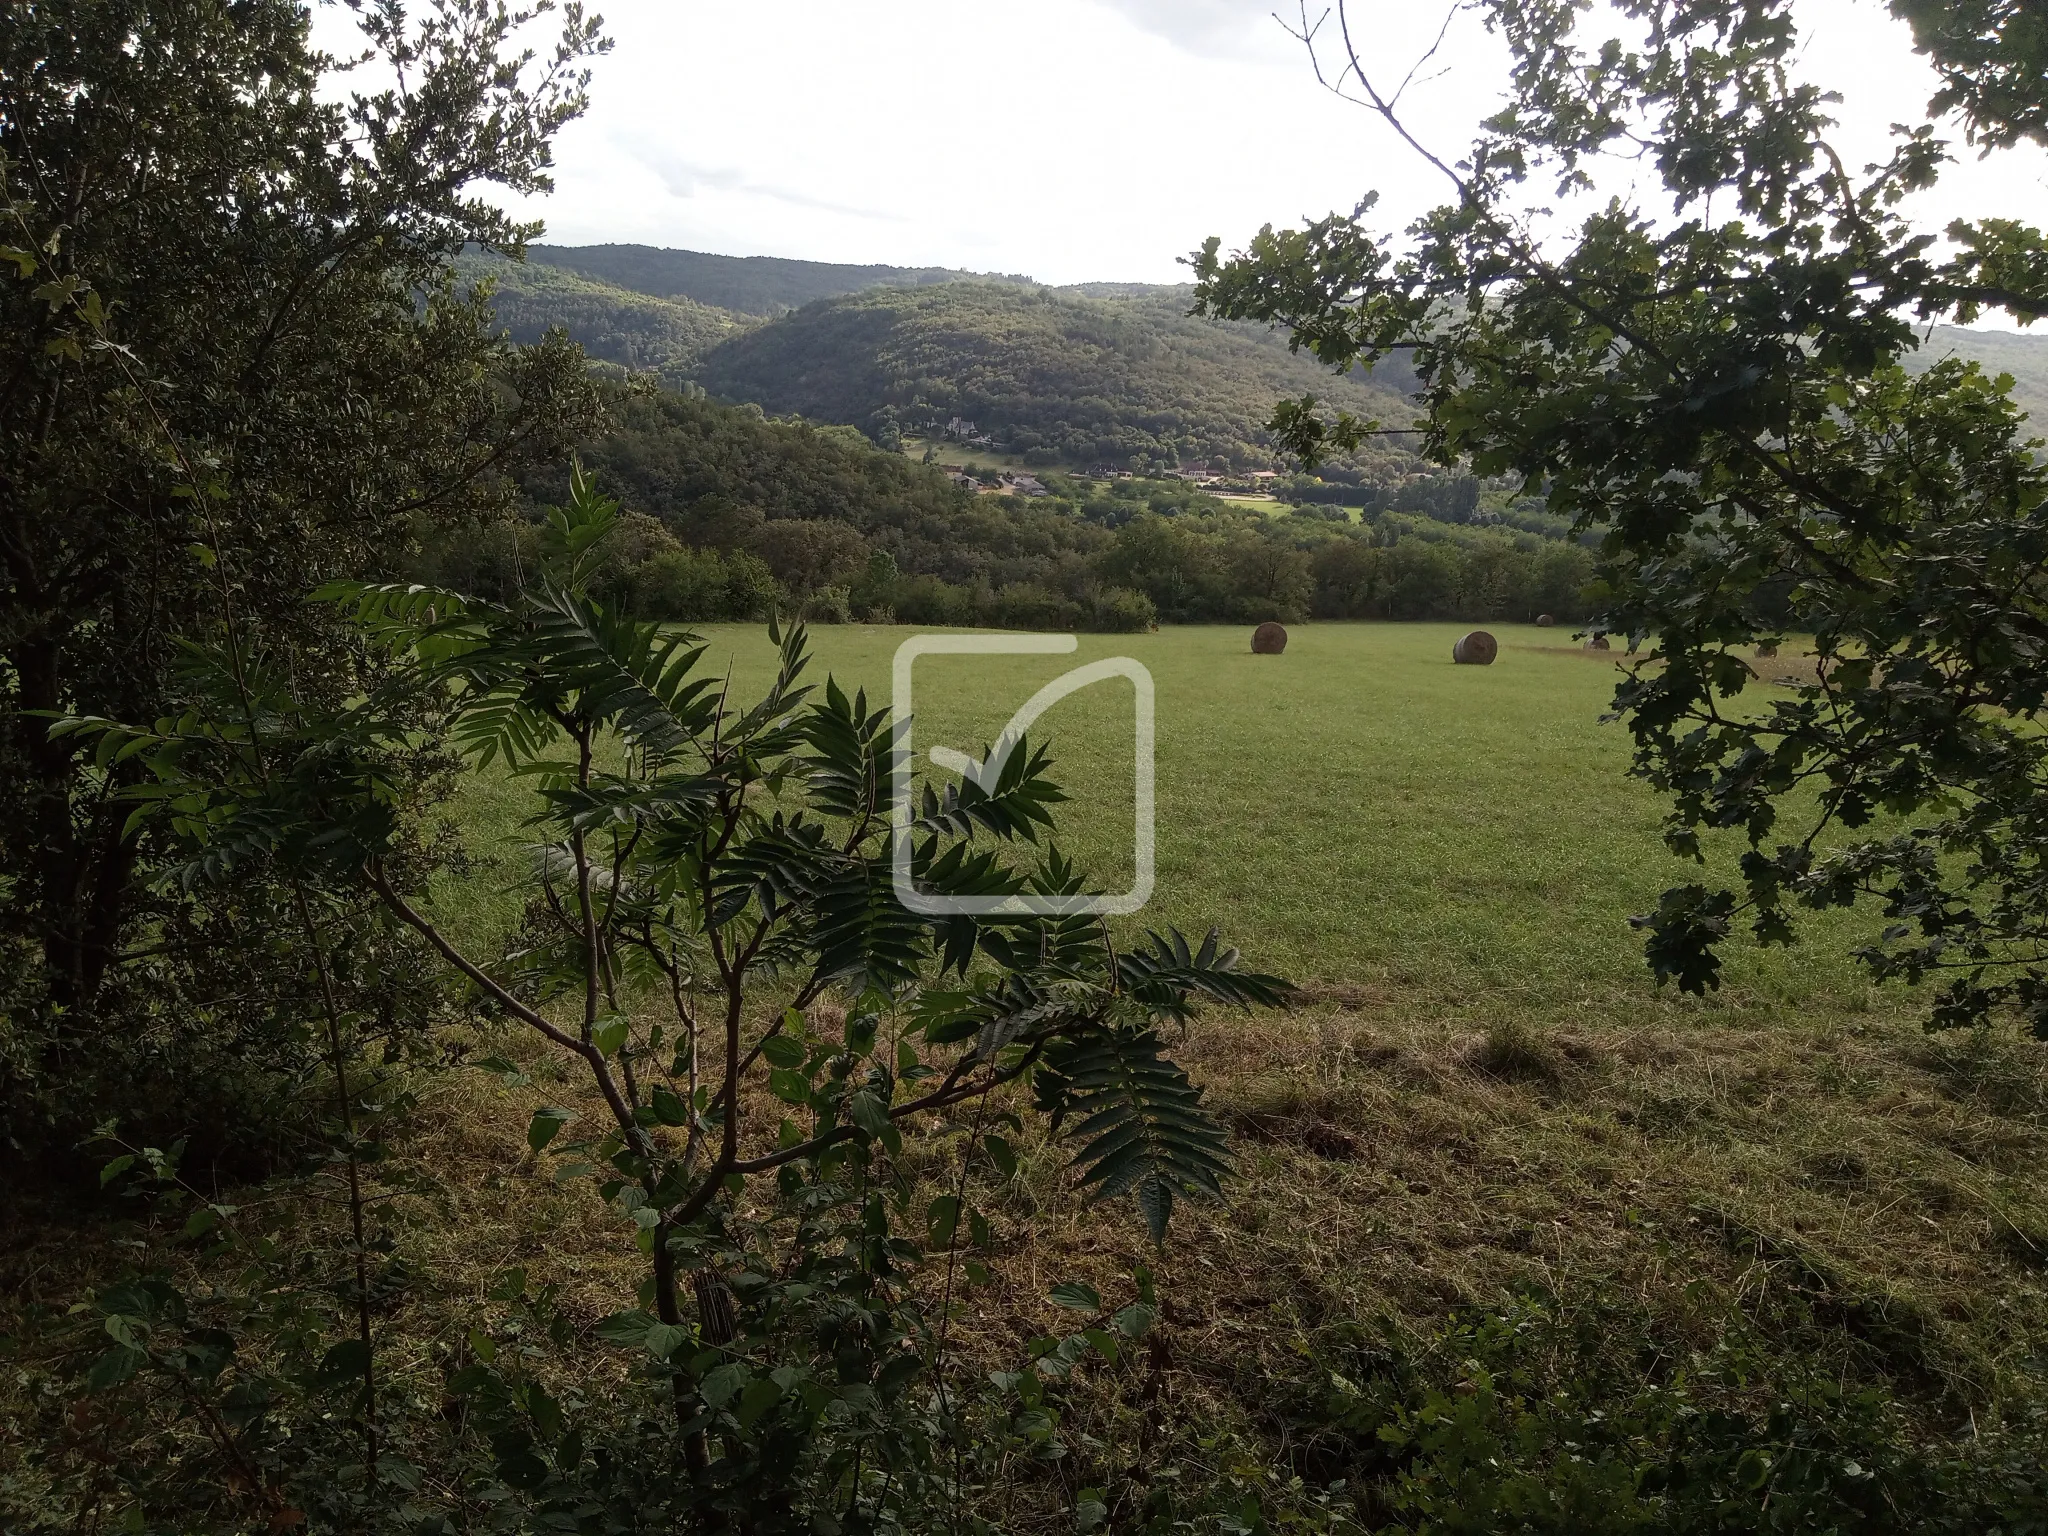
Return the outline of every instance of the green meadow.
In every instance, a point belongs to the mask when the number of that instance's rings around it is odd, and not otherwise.
[[[1078,664],[1128,654],[1153,674],[1157,703],[1157,892],[1127,926],[1218,927],[1252,964],[1302,984],[1297,1007],[1263,1015],[1204,1014],[1176,1049],[1233,1130],[1238,1173],[1222,1205],[1190,1206],[1168,1252],[1152,1252],[1122,1213],[1087,1204],[1064,1173],[1066,1149],[1040,1138],[1020,1150],[1025,1172],[1003,1192],[1015,1272],[975,1303],[974,1345],[995,1362],[1054,1276],[1088,1274],[1106,1291],[1146,1264],[1177,1302],[1190,1422],[1257,1433],[1277,1386],[1323,1369],[1305,1351],[1324,1325],[1394,1319],[1427,1334],[1451,1308],[1493,1309],[1538,1294],[1573,1316],[1600,1314],[1610,1366],[1624,1375],[1718,1348],[1736,1311],[1756,1326],[1774,1386],[1811,1378],[1886,1382],[1933,1432],[1997,1411],[2048,1344],[2048,1076],[2038,1051],[2008,1034],[1929,1036],[1920,996],[1870,987],[1844,957],[1875,916],[1814,919],[1792,950],[1730,943],[1723,990],[1700,1000],[1654,985],[1627,919],[1693,870],[1663,850],[1656,797],[1629,777],[1626,728],[1604,722],[1619,658],[1580,650],[1559,630],[1496,626],[1503,649],[1490,668],[1451,663],[1458,625],[1304,625],[1280,657],[1251,655],[1248,628],[1175,628],[1136,637],[1085,637],[1071,656],[922,658],[915,669],[916,744],[980,752],[1038,687]],[[1068,696],[1040,719],[1067,790],[1060,840],[1114,890],[1131,874],[1132,689],[1116,679]],[[460,808],[484,864],[446,894],[449,914],[479,940],[513,915],[520,876],[517,785],[493,774],[471,779]],[[814,677],[886,698],[901,627],[814,629]],[[551,1233],[547,1262],[596,1309],[609,1273],[550,1194],[514,1195],[505,1219]],[[774,655],[760,627],[711,627],[705,661],[746,701],[766,682]],[[468,1144],[505,1115],[453,1101],[450,1133]]]
[[[1126,926],[1177,925],[1196,934],[1215,925],[1257,965],[1314,988],[1369,995],[1392,1011],[1483,1028],[1510,1020],[1545,1026],[1709,1011],[1759,1017],[1860,1011],[1884,1004],[1841,956],[1868,919],[1815,922],[1811,942],[1789,952],[1731,943],[1725,989],[1702,1004],[1653,985],[1627,920],[1695,870],[1663,849],[1654,794],[1625,775],[1631,747],[1625,726],[1601,722],[1619,673],[1613,655],[1580,650],[1562,630],[1496,625],[1502,654],[1490,668],[1452,664],[1457,625],[1298,625],[1282,656],[1251,655],[1246,627],[1177,627],[1139,636],[1084,636],[1071,656],[922,657],[914,671],[918,767],[932,744],[980,755],[1027,698],[1065,670],[1108,656],[1132,656],[1150,671],[1156,685],[1156,884],[1152,902]],[[1129,888],[1133,872],[1133,688],[1117,678],[1068,696],[1039,719],[1031,740],[1049,743],[1070,803],[1061,810],[1059,839],[1109,891]],[[910,628],[814,627],[811,679],[888,699],[893,655]],[[734,699],[748,702],[769,680],[775,654],[762,625],[704,626],[706,670],[730,676]],[[515,857],[507,785],[475,785],[471,799],[502,859]]]

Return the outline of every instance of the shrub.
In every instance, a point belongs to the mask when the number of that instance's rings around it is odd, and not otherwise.
[[[1142,593],[1123,588],[1091,588],[1086,595],[1089,610],[1086,627],[1096,632],[1109,633],[1142,633],[1157,628],[1157,612],[1151,600]]]
[[[813,591],[803,602],[801,608],[802,617],[808,621],[836,624],[852,623],[853,614],[849,591],[845,586],[830,586]]]
[[[1352,1324],[1331,1330],[1313,1353],[1321,1377],[1307,1383],[1292,1426],[1320,1473],[1345,1476],[1370,1523],[1430,1536],[1472,1536],[1509,1530],[1558,1536],[1735,1532],[2026,1532],[2048,1519],[2048,1424],[2037,1418],[1985,1429],[1958,1445],[1931,1444],[1878,1388],[1849,1388],[1832,1375],[1765,1352],[1739,1314],[1731,1315],[1713,1352],[1644,1369],[1624,1348],[1640,1324],[1606,1308],[1571,1314],[1553,1302],[1528,1297],[1509,1310],[1454,1316],[1435,1337],[1374,1336]]]
[[[1044,1451],[1055,1423],[1046,1385],[1088,1354],[1110,1361],[1151,1323],[1150,1294],[1113,1309],[1082,1285],[1062,1290],[1093,1325],[971,1393],[948,1381],[946,1342],[955,1284],[974,1284],[992,1240],[973,1173],[1015,1171],[1006,1091],[1029,1083],[1032,1107],[1075,1147],[1075,1175],[1099,1196],[1132,1199],[1159,1241],[1179,1199],[1214,1196],[1226,1171],[1223,1133],[1162,1040],[1206,1007],[1277,1004],[1286,984],[1241,968],[1235,950],[1157,932],[1125,950],[1078,903],[1088,887],[1055,845],[1047,752],[1017,742],[995,778],[922,791],[902,851],[922,892],[994,903],[980,914],[919,910],[901,901],[893,874],[892,721],[862,696],[809,688],[803,628],[781,635],[777,680],[750,709],[698,674],[694,638],[607,610],[587,590],[619,517],[579,474],[540,544],[536,587],[508,606],[403,584],[330,587],[391,670],[345,707],[324,709],[272,695],[250,713],[225,665],[195,674],[187,712],[150,730],[79,720],[59,727],[150,774],[146,805],[174,805],[195,882],[265,865],[376,900],[584,1089],[584,1105],[534,1111],[526,1145],[600,1200],[643,1263],[640,1304],[609,1316],[595,1332],[632,1362],[630,1391],[549,1381],[541,1362],[581,1343],[548,1294],[508,1275],[498,1297],[520,1313],[500,1334],[473,1328],[442,1382],[453,1408],[436,1423],[418,1379],[384,1387],[360,1230],[352,1333],[321,1275],[301,1306],[292,1246],[261,1230],[227,1239],[244,1257],[236,1283],[198,1299],[156,1273],[105,1295],[70,1343],[89,1393],[139,1383],[158,1446],[203,1423],[161,1480],[134,1457],[138,1518],[153,1491],[237,1490],[220,1507],[282,1528],[316,1507],[328,1526],[514,1524],[624,1531],[727,1527],[766,1532],[914,1526],[956,1506],[983,1454]],[[420,871],[394,841],[384,766],[425,718],[484,767],[500,759],[536,784],[533,892],[516,940],[494,961],[474,956],[434,920]],[[195,1237],[241,1214],[181,1185],[174,1154],[141,1152],[165,1205],[191,1204]],[[351,1131],[342,1159],[357,1220],[366,1138]],[[910,1282],[926,1266],[944,1271],[940,1298]],[[944,1177],[916,1186],[936,1151]]]
[[[682,547],[658,553],[631,571],[629,587],[635,608],[651,618],[683,623],[762,619],[775,609],[783,593],[766,564],[746,552]]]

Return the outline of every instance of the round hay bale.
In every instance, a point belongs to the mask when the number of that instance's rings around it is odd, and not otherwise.
[[[1489,665],[1497,658],[1498,643],[1494,636],[1484,630],[1474,630],[1461,638],[1454,644],[1453,659],[1456,664]]]
[[[1776,657],[1778,653],[1778,647],[1776,643],[1765,643],[1757,645],[1755,653],[1758,659],[1771,659]]]
[[[1276,655],[1284,652],[1288,638],[1286,629],[1278,622],[1269,621],[1258,625],[1250,642],[1253,654]]]
[[[1553,615],[1546,613],[1537,615],[1535,622],[1538,627],[1553,627],[1556,621]]]
[[[1603,634],[1595,634],[1586,643],[1586,649],[1604,651],[1611,649],[1607,636]]]

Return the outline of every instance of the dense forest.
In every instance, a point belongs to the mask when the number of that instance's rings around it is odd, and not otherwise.
[[[799,263],[810,287],[858,287],[764,321],[765,293],[802,294],[806,286],[793,282],[756,292],[735,285],[752,270],[729,258],[702,274],[695,254],[606,246],[607,261],[586,260],[589,251],[551,251],[520,266],[497,259],[468,261],[464,276],[492,278],[494,309],[514,340],[529,341],[558,324],[604,365],[653,373],[666,385],[762,406],[768,413],[857,426],[885,445],[962,420],[980,437],[1042,467],[1138,469],[1281,467],[1265,427],[1275,399],[1307,394],[1392,425],[1410,420],[1412,379],[1400,364],[1383,365],[1380,379],[1332,379],[1265,328],[1191,319],[1187,289],[1105,284],[1066,291],[937,271],[862,281],[871,270]],[[1340,460],[1335,468],[1393,481],[1423,466],[1385,438],[1379,448]],[[655,256],[691,257],[669,269]],[[736,295],[751,310],[718,304]]]
[[[471,284],[489,278],[494,315],[512,341],[526,346],[536,342],[553,326],[565,329],[591,360],[617,370],[651,373],[672,387],[687,387],[704,352],[751,322],[727,310],[682,297],[662,297],[615,287],[560,267],[537,262],[520,263],[470,256],[459,262],[461,277]]]
[[[1048,473],[1051,495],[972,493],[936,469],[877,448],[852,429],[767,419],[759,410],[648,387],[608,385],[609,429],[582,444],[580,458],[599,489],[621,501],[629,517],[598,586],[647,615],[681,621],[762,618],[774,609],[819,619],[1101,630],[1145,629],[1155,622],[1251,622],[1318,618],[1528,619],[1543,611],[1570,620],[1587,615],[1592,556],[1578,545],[1503,525],[1470,477],[1416,478],[1354,525],[1345,512],[1313,506],[1279,518],[1206,494],[1183,482],[1126,477],[1106,483]],[[526,473],[523,516],[452,528],[428,539],[415,575],[503,599],[516,591],[546,527],[540,510],[570,497],[568,470],[549,466]]]
[[[1187,317],[1188,296],[1174,289],[1139,298],[1094,299],[994,283],[959,283],[923,289],[878,289],[813,305],[713,348],[704,358],[699,380],[717,396],[757,402],[770,411],[856,424],[883,438],[892,426],[908,433],[962,418],[1033,463],[1135,467],[1278,465],[1263,427],[1276,398],[1312,392],[1358,414],[1402,425],[1414,415],[1401,390],[1410,380],[1333,379],[1260,327],[1220,325]]]

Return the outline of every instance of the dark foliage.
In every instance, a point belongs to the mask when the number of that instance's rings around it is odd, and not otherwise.
[[[1626,1533],[1884,1533],[1900,1531],[2022,1535],[2048,1519],[2047,1423],[2036,1416],[1981,1426],[1952,1442],[1936,1441],[1905,1419],[1882,1388],[1852,1388],[1827,1372],[1805,1373],[1767,1355],[1747,1321],[1732,1311],[1715,1350],[1681,1356],[1618,1306],[1569,1312],[1554,1301],[1528,1297],[1510,1309],[1452,1317],[1434,1338],[1336,1324],[1304,1351],[1311,1374],[1292,1385],[1289,1426],[1318,1478],[1341,1477],[1368,1528],[1442,1536],[1512,1531],[1537,1536],[1622,1536]],[[1618,1338],[1636,1345],[1637,1360],[1614,1348]]]
[[[493,338],[488,313],[454,295],[447,266],[468,243],[515,247],[523,231],[470,195],[477,183],[541,189],[549,137],[582,107],[580,59],[598,44],[573,13],[556,52],[524,70],[508,61],[514,23],[484,3],[453,3],[413,28],[381,6],[362,14],[373,52],[406,58],[415,92],[373,90],[348,105],[323,92],[304,7],[284,0],[60,3],[10,8],[0,34],[0,978],[0,1093],[15,1146],[81,1130],[115,1098],[138,1114],[166,1106],[153,1066],[167,1054],[234,1058],[233,1031],[251,1029],[250,1071],[289,1030],[274,989],[230,1004],[242,955],[268,935],[263,906],[199,913],[161,880],[161,843],[130,825],[118,797],[132,770],[98,766],[47,730],[51,713],[149,719],[166,708],[187,645],[217,634],[231,616],[308,698],[331,692],[333,625],[300,596],[320,578],[390,566],[413,524],[504,503],[503,471],[528,452],[556,454],[597,420],[582,360],[562,342],[518,354]]]
[[[1933,1022],[1966,1025],[2008,1010],[2048,1039],[2047,745],[2039,728],[2048,619],[2048,475],[2004,381],[1952,356],[1911,369],[1921,322],[2048,316],[2048,238],[2004,217],[1954,224],[1945,255],[1901,213],[1908,195],[1937,181],[1948,154],[1932,122],[1899,130],[1889,159],[1852,177],[1828,142],[1827,97],[1791,76],[1800,37],[1789,0],[1630,0],[1622,9],[1647,24],[1650,47],[1586,46],[1574,8],[1544,0],[1493,0],[1484,8],[1515,54],[1514,93],[1452,180],[1456,197],[1392,240],[1347,217],[1259,237],[1227,262],[1213,239],[1198,257],[1205,308],[1281,322],[1335,370],[1395,349],[1413,356],[1429,412],[1428,451],[1441,462],[1517,479],[1600,543],[1611,628],[1661,640],[1616,697],[1637,741],[1636,771],[1670,796],[1669,846],[1696,859],[1717,831],[1743,838],[1742,892],[1695,883],[1673,888],[1641,919],[1656,974],[1694,992],[1719,984],[1719,946],[1741,921],[1764,943],[1791,942],[1796,909],[1871,905],[1884,921],[1858,953],[1876,977],[1941,981]],[[1902,3],[1989,148],[2032,132],[2047,96],[2033,7]],[[1554,261],[1528,242],[1510,208],[1539,179],[1568,197],[1591,191],[1585,160],[1626,143],[1651,145],[1673,214],[1613,202],[1588,214],[1568,255]],[[1736,699],[1760,681],[1740,651],[1793,634],[1812,635],[1813,673],[1754,706]],[[1355,424],[1293,404],[1277,420],[1303,452],[1352,439]],[[1400,126],[1357,56],[1341,63],[1389,123]]]
[[[2048,143],[2048,103],[2043,100],[2042,82],[2048,78],[2048,18],[2025,0],[1892,0],[1891,11],[1911,24],[1918,50],[1929,55],[1941,78],[1943,87],[1929,107],[1930,115],[1956,111],[1964,117],[1972,140],[1990,149],[2010,147],[2025,139]]]

